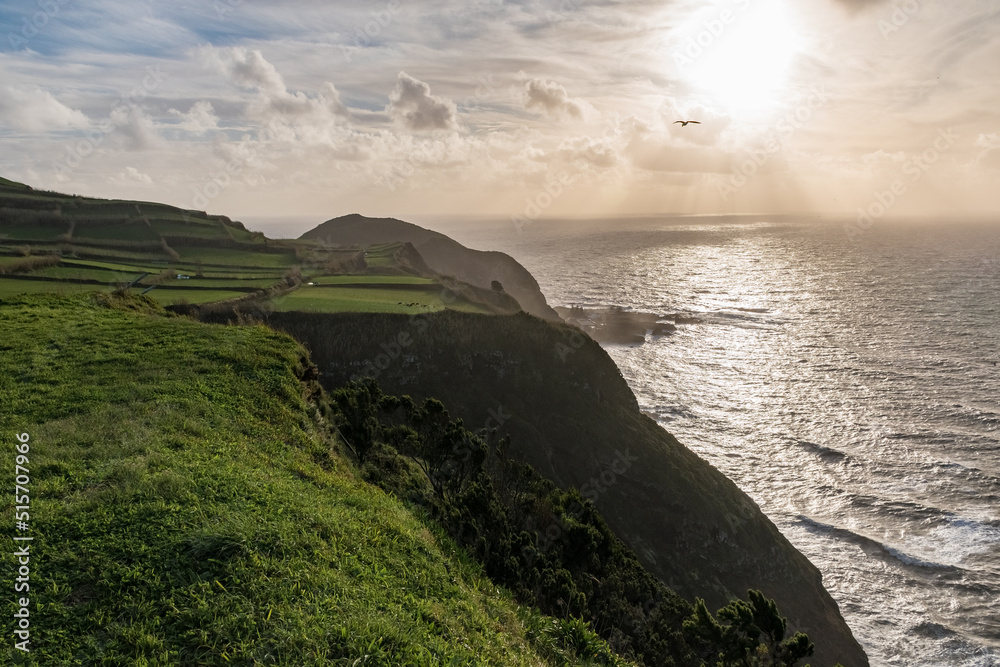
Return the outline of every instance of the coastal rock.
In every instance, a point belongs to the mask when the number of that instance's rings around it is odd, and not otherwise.
[[[665,321],[666,317],[652,313],[627,311],[619,307],[586,308],[574,306],[575,307],[556,307],[555,311],[568,323],[581,329],[597,342],[607,344],[644,344],[647,334],[658,336],[668,335],[676,331],[675,325]]]

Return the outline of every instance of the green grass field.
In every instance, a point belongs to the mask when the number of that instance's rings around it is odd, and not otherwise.
[[[0,276],[0,298],[26,294],[50,294],[61,295],[78,294],[87,292],[110,291],[111,287],[105,288],[101,286],[63,282],[17,279],[5,279]]]
[[[175,248],[181,257],[181,263],[194,264],[201,263],[205,265],[260,269],[265,268],[275,269],[282,268],[289,268],[298,264],[292,251],[279,253],[250,252],[246,250],[221,248],[201,247],[185,247]]]
[[[149,242],[159,242],[159,235],[144,224],[138,223],[124,223],[115,225],[99,225],[79,227],[74,231],[73,241],[86,242],[90,240],[103,241],[116,241],[114,240]]]
[[[168,279],[161,283],[162,286],[170,286],[180,288],[206,287],[219,288],[230,287],[242,290],[252,288],[258,289],[270,287],[281,281],[277,278],[266,278],[242,279],[241,278],[228,277],[210,278]]]
[[[193,276],[197,271],[198,266],[169,262],[151,262],[131,264],[94,260],[72,259],[63,259],[63,264],[75,266],[101,268],[130,273],[139,273],[148,272],[157,274],[169,268],[173,269],[182,274]],[[233,269],[203,270],[202,273],[205,278],[229,278],[240,281],[247,280],[259,280],[272,283],[281,278],[285,271],[280,270],[246,270],[235,267]],[[22,256],[15,259],[23,259]]]
[[[157,233],[169,236],[182,236],[204,238],[230,238],[221,222],[215,221],[200,221],[196,223],[186,224],[182,221],[169,221],[158,220],[151,221],[151,225]]]
[[[61,263],[68,266],[104,269],[120,272],[133,273],[141,273],[145,272],[158,273],[168,268],[167,262],[157,263],[152,262],[131,264],[93,260],[74,259],[64,258]]]
[[[422,291],[410,289],[353,289],[347,286],[341,287],[313,286],[305,285],[290,293],[273,300],[275,310],[282,311],[301,310],[319,312],[368,312],[391,313],[427,313],[447,309],[486,313],[491,312],[484,307],[461,299],[447,303],[442,300],[443,289],[435,284]]]
[[[29,187],[25,185],[25,184],[0,177],[0,185],[17,190],[25,190]]]
[[[69,266],[53,266],[35,270],[31,272],[31,276],[51,277],[63,280],[98,280],[108,284],[113,284],[118,282],[135,280],[146,271],[122,271],[102,268],[77,266]]]
[[[17,184],[0,181],[0,206],[9,212],[0,221],[0,265],[14,264],[39,255],[58,255],[61,265],[35,269],[35,275],[67,282],[20,281],[0,276],[0,294],[41,293],[49,291],[64,293],[106,289],[99,286],[72,285],[72,281],[101,281],[109,289],[148,273],[138,288],[159,284],[150,296],[164,305],[205,303],[244,296],[249,289],[267,289],[292,274],[312,283],[276,299],[273,306],[284,311],[423,313],[449,309],[483,313],[495,312],[489,308],[461,299],[444,302],[436,278],[413,276],[406,267],[409,261],[396,259],[402,243],[377,244],[364,250],[364,263],[359,261],[360,248],[332,247],[310,241],[269,241],[262,236],[224,223],[222,219],[154,203],[92,199],[31,190]],[[181,280],[157,278],[168,269],[190,278]],[[49,227],[42,224],[46,215],[52,217],[57,207],[60,212]],[[59,240],[76,223],[70,242]],[[169,237],[169,247],[160,250],[161,234]],[[239,248],[220,246],[233,245],[233,241],[249,243]],[[342,275],[356,269],[361,275]]]
[[[27,225],[23,226],[6,226],[0,229],[0,243],[21,242],[28,240],[33,241],[37,240],[46,243],[52,242],[57,240],[68,231],[68,225],[58,226]]]
[[[247,292],[224,290],[213,290],[187,289],[157,286],[156,288],[148,292],[148,296],[163,305],[172,305],[181,303],[200,304],[239,298],[247,296]],[[146,288],[136,288],[131,291],[136,294],[140,293]]]
[[[307,363],[303,349],[288,337],[260,326],[213,326],[157,314],[136,299],[107,309],[89,297],[0,299],[4,354],[0,356],[0,426],[5,434],[27,433],[30,442],[22,463],[30,477],[31,653],[17,651],[10,636],[0,649],[5,664],[56,667],[75,665],[178,665],[389,666],[586,664],[567,656],[547,662],[536,652],[533,628],[545,623],[493,586],[454,544],[392,497],[359,480],[319,422],[298,378]],[[11,573],[17,565],[11,547],[0,554],[3,569]],[[0,606],[8,620],[16,611],[15,595],[6,595]],[[14,495],[4,493],[0,511],[13,517]]]
[[[387,275],[329,275],[311,279],[318,285],[345,285],[368,284],[402,284],[425,285],[434,285],[437,283],[432,279],[423,277],[402,275],[401,276]]]

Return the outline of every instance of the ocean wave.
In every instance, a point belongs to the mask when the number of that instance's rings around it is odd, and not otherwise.
[[[857,544],[867,553],[876,555],[887,556],[905,566],[958,572],[963,571],[961,567],[946,563],[941,563],[917,557],[903,551],[899,548],[886,544],[881,541],[850,529],[821,522],[805,515],[797,515],[797,521],[813,531],[823,532],[835,537]]]
[[[842,451],[830,447],[817,444],[809,441],[800,440],[795,443],[802,448],[824,459],[828,459],[845,460],[851,458],[848,454]]]

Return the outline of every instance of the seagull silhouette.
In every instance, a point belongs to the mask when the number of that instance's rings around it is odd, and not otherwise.
[[[690,123],[697,124],[701,124],[701,122],[699,121],[689,120],[685,121],[681,120],[677,120],[672,124],[682,124],[682,128],[683,127]]]

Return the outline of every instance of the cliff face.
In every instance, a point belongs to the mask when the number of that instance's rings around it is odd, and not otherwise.
[[[515,260],[504,253],[492,251],[481,251],[470,249],[442,234],[399,220],[389,218],[379,219],[353,214],[330,220],[303,234],[300,238],[341,245],[358,245],[362,247],[380,243],[404,242],[412,244],[432,271],[484,289],[490,289],[492,281],[499,281],[507,293],[516,299],[524,311],[553,322],[560,321],[559,315],[548,305],[534,277]]]
[[[330,387],[344,383],[370,360],[379,368],[377,380],[388,393],[440,398],[471,429],[496,427],[512,436],[513,451],[543,474],[564,487],[575,486],[593,500],[612,528],[637,554],[648,569],[686,598],[704,597],[713,609],[755,587],[776,600],[792,631],[806,631],[817,646],[813,667],[868,665],[867,659],[822,584],[819,571],[781,535],[755,504],[730,481],[639,411],[636,400],[611,358],[595,342],[565,325],[552,325],[523,314],[504,317],[445,312],[429,316],[273,313],[270,324],[306,342]]]

